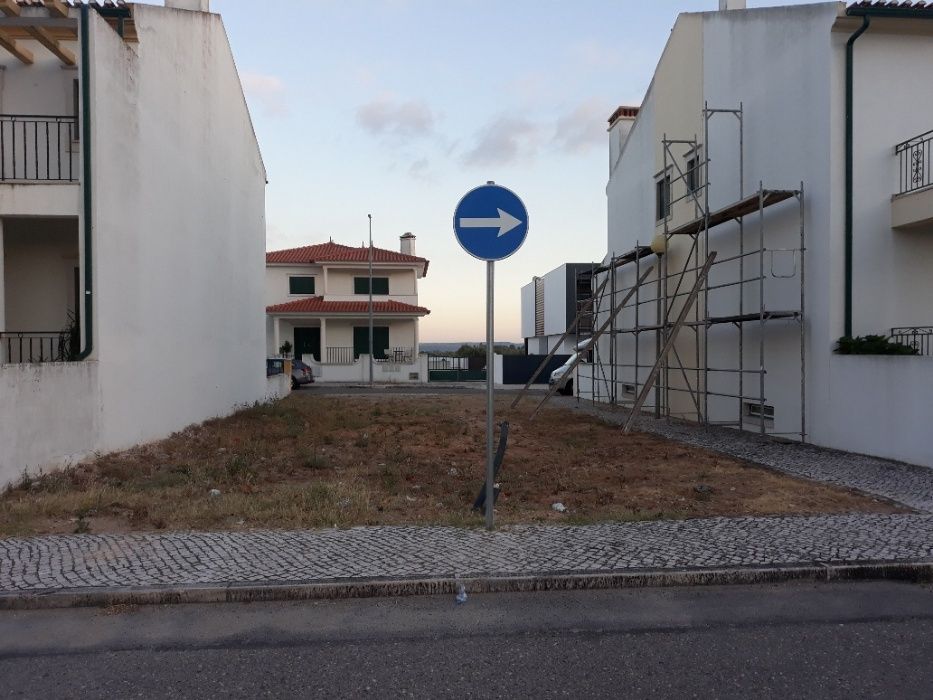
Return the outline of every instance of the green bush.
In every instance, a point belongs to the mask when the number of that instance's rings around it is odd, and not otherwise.
[[[918,350],[908,345],[890,340],[887,336],[879,335],[865,335],[867,336],[850,337],[846,336],[839,338],[836,350],[837,354],[856,355],[918,355]]]

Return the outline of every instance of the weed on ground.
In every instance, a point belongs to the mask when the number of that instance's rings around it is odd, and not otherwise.
[[[316,396],[312,390],[189,428],[162,441],[115,454],[104,455],[62,471],[24,478],[0,497],[0,536],[146,530],[232,530],[252,528],[296,528],[391,524],[437,524],[480,527],[483,518],[469,508],[483,484],[485,452],[485,407],[482,395],[401,397],[395,396],[352,397]],[[896,512],[901,509],[855,492],[789,477],[729,457],[646,434],[627,434],[594,418],[547,407],[532,421],[526,406],[510,412],[505,398],[497,406],[497,421],[510,421],[509,443],[499,480],[503,489],[496,507],[499,523],[555,522],[572,523],[688,518],[692,517],[856,512]],[[567,508],[563,513],[551,508],[558,501]]]

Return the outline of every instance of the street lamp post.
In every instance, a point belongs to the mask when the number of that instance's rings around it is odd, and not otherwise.
[[[369,348],[369,382],[371,388],[373,384],[374,356],[373,305],[373,294],[372,290],[373,272],[373,256],[372,233],[372,215],[368,213],[369,227],[369,277],[368,281],[369,295],[369,322],[368,326]]]

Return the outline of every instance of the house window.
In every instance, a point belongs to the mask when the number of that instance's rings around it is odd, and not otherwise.
[[[372,277],[372,293],[375,295],[389,295],[389,281],[388,277]],[[354,277],[354,294],[369,294],[369,277]]]
[[[315,292],[315,278],[312,276],[289,276],[289,295],[313,295]]]
[[[661,221],[667,218],[670,214],[670,209],[671,179],[669,174],[665,174],[656,181],[656,220]]]
[[[696,154],[688,159],[686,163],[685,182],[688,193],[695,193],[699,187],[699,160]]]

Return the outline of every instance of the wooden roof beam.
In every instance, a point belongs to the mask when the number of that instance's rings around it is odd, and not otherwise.
[[[60,44],[46,29],[39,27],[30,27],[26,29],[29,34],[63,62],[67,66],[76,66],[76,58],[74,53]]]
[[[73,52],[62,46],[59,42],[47,29],[37,26],[27,26],[26,32],[51,52],[67,66],[76,66],[76,58]],[[34,58],[31,52],[24,48],[18,46],[15,39],[5,34],[0,40],[0,45],[5,48],[26,64],[33,63]],[[0,12],[9,17],[21,15],[21,8],[16,0],[0,0]],[[67,17],[67,10],[60,0],[45,0],[44,4],[50,10],[50,14],[62,17]]]
[[[68,18],[68,9],[61,0],[44,0],[44,5],[49,11],[51,17],[64,18]]]
[[[11,53],[23,63],[29,65],[34,62],[34,57],[31,51],[19,45],[16,40],[9,36],[6,32],[0,31],[0,46]]]

